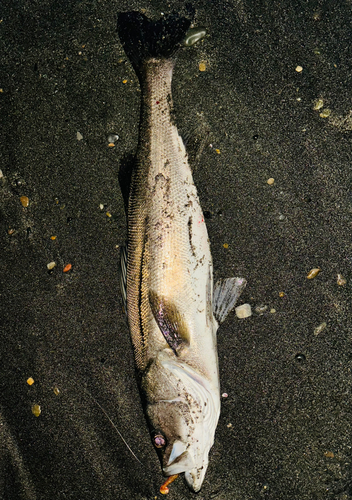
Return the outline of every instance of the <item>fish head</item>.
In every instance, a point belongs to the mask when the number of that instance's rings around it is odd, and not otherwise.
[[[164,474],[168,476],[185,472],[186,483],[194,492],[198,492],[201,488],[208,465],[208,455],[214,441],[214,436],[220,412],[220,404],[218,391],[211,388],[209,382],[199,373],[184,363],[170,362],[164,362],[161,367],[159,366],[157,382],[154,386],[156,397],[147,404],[146,412],[151,430],[152,441],[158,453],[162,466]]]

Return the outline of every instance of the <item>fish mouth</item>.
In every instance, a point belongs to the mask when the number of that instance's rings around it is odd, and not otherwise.
[[[196,493],[199,492],[202,486],[207,468],[207,464],[205,465],[204,465],[200,468],[194,468],[189,471],[185,472],[185,479],[187,483],[188,487]]]

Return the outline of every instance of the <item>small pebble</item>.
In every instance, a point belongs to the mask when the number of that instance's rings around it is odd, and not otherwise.
[[[47,266],[48,270],[52,270],[56,265],[56,262],[53,261],[47,264]]]
[[[273,185],[275,181],[274,178],[270,178],[267,180],[267,184],[269,185]]]
[[[36,415],[34,416],[39,417],[41,413],[41,409],[40,405],[34,404],[32,407],[32,411],[33,415]]]
[[[72,266],[72,264],[68,264],[64,267],[63,272],[66,273],[71,270]]]
[[[126,79],[125,79],[121,82],[124,84],[126,84],[128,80]]]
[[[106,212],[106,216],[110,218],[112,217],[112,214],[110,212]]]
[[[219,154],[221,153],[220,149],[215,149],[216,153]]]
[[[327,108],[326,108],[318,115],[322,118],[326,118],[330,116],[331,114],[331,110]]]
[[[56,240],[57,236],[51,236],[51,238],[49,238],[53,241]]]
[[[0,170],[0,179],[4,177],[4,175],[1,169]]]
[[[204,28],[198,27],[200,28],[190,28],[186,34],[186,36],[183,42],[185,46],[191,46],[201,39],[206,35],[206,32],[205,28]]]
[[[199,63],[199,71],[204,72],[206,71],[206,63],[203,61]]]
[[[243,304],[235,308],[235,312],[237,317],[241,319],[243,319],[251,316],[252,314],[251,308],[250,304],[246,303],[248,304]]]
[[[30,376],[27,380],[27,384],[31,386],[32,385],[34,384],[34,379],[31,377]]]
[[[116,143],[118,141],[119,137],[117,134],[110,134],[107,138],[109,144],[112,143]]]
[[[281,297],[281,298],[285,296],[285,294],[282,290],[280,293],[279,291],[279,297]]]
[[[303,67],[299,65],[295,68],[296,72],[301,73],[303,71]]]
[[[16,229],[11,229],[11,227],[8,231],[9,236],[10,235],[14,234],[15,230]]]
[[[83,135],[79,132],[77,130],[77,132],[76,136],[78,141],[81,141],[83,139]]]
[[[285,215],[281,214],[280,214],[278,218],[280,221],[286,220],[284,219],[286,218]]]
[[[344,286],[347,282],[347,280],[340,274],[338,274],[337,277],[337,284],[340,286]]]
[[[319,273],[322,270],[319,268],[314,268],[308,273],[307,278],[308,279],[312,279],[316,277]]]
[[[321,324],[314,329],[314,335],[317,336],[326,328],[327,324],[326,322],[322,322]]]
[[[54,395],[59,395],[60,391],[58,387],[56,385],[53,389],[53,392],[56,394]]]
[[[23,207],[25,207],[25,208],[29,206],[29,198],[26,196],[21,196],[20,199],[20,201]]]
[[[228,243],[224,243],[223,246],[226,250],[229,246],[229,244]]]
[[[227,393],[223,393],[222,396],[223,398],[227,398],[228,396],[228,394]]]
[[[103,210],[104,209],[104,205],[102,204],[99,205],[100,210]]]
[[[116,145],[112,142],[111,141],[108,145],[109,148],[114,148],[115,146]]]
[[[275,308],[271,308],[270,311],[271,315],[272,314],[276,313],[276,309]]]
[[[303,364],[306,360],[306,359],[305,355],[301,353],[297,353],[295,356],[296,361],[301,364]]]
[[[328,451],[324,453],[324,456],[328,458],[334,458],[335,455],[334,454],[332,451]]]
[[[227,428],[232,428],[232,423],[228,423],[230,424],[227,424]]]
[[[324,103],[323,99],[318,99],[314,101],[314,105],[313,110],[319,110],[323,107]]]

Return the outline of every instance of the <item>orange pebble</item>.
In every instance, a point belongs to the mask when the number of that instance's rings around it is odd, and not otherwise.
[[[63,272],[65,273],[71,270],[72,266],[72,264],[68,264],[64,267]]]

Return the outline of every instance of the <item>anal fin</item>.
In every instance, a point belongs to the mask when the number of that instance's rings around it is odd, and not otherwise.
[[[232,278],[222,279],[217,282],[214,288],[213,295],[213,311],[215,318],[218,322],[218,323],[222,323],[234,307],[238,299],[246,285],[247,281],[243,278],[233,277]]]

